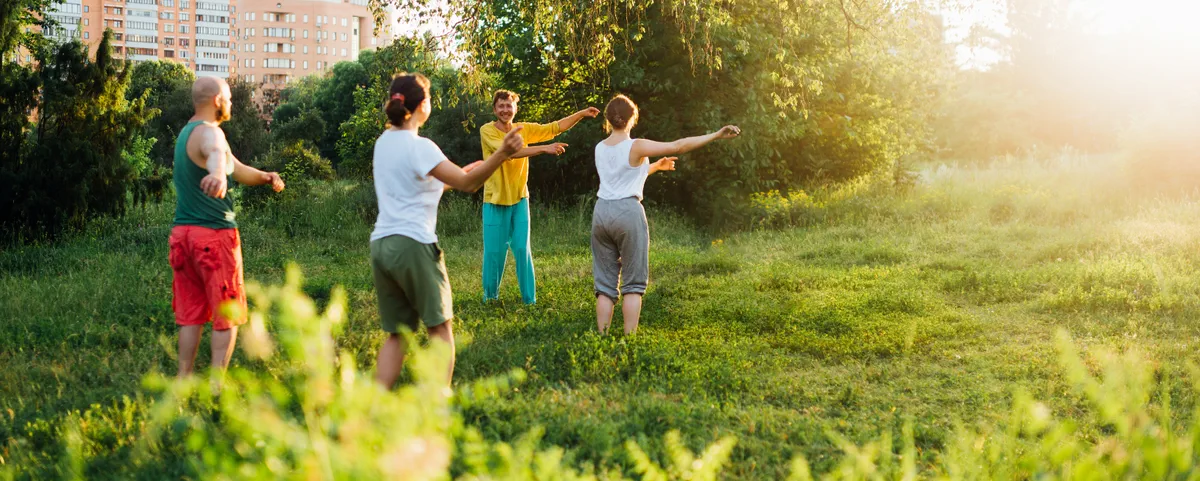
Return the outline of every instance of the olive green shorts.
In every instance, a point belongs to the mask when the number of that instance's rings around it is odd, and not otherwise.
[[[370,245],[370,256],[382,330],[391,333],[398,333],[402,325],[415,332],[422,323],[427,327],[435,327],[452,319],[452,295],[442,250],[436,244],[423,244],[411,238],[399,235],[392,235],[372,241]]]

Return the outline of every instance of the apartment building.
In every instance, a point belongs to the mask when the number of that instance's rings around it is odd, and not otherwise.
[[[200,76],[237,77],[259,85],[264,90],[278,90],[293,79],[324,70],[339,61],[356,59],[359,51],[377,47],[383,39],[373,36],[373,18],[365,0],[66,0],[53,6],[49,14],[60,26],[44,31],[45,35],[64,39],[77,38],[90,45],[98,44],[106,28],[112,28],[114,55],[136,61],[169,59],[183,64]]]
[[[293,79],[326,69],[340,61],[357,59],[358,51],[376,48],[381,40],[373,35],[373,18],[365,0],[239,0],[237,70],[242,79],[261,85],[264,90],[279,89]]]

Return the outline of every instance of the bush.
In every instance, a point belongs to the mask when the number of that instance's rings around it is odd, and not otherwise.
[[[247,206],[258,206],[267,203],[283,203],[290,204],[309,195],[315,181],[328,181],[334,179],[334,172],[331,163],[322,157],[304,141],[296,141],[286,146],[272,146],[270,151],[257,162],[257,168],[270,172],[278,172],[286,185],[284,192],[276,193],[266,187],[246,188],[240,197]]]
[[[75,41],[36,51],[37,62],[34,67],[2,65],[3,85],[0,112],[25,119],[37,112],[37,125],[10,118],[1,125],[6,129],[0,136],[5,141],[0,162],[0,233],[6,240],[52,237],[81,227],[96,217],[124,215],[138,174],[126,155],[144,124],[155,112],[146,109],[144,96],[129,102],[124,96],[131,72],[125,63],[113,58],[110,45],[111,33],[106,32],[92,60],[86,46]]]

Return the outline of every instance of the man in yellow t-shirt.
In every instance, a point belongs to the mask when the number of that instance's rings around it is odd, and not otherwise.
[[[530,240],[530,222],[527,185],[530,156],[542,154],[560,155],[568,144],[558,143],[536,146],[527,145],[549,141],[562,132],[571,128],[585,117],[593,118],[600,113],[596,107],[588,107],[558,121],[546,124],[526,123],[514,123],[519,96],[512,91],[500,90],[493,95],[493,108],[496,120],[481,127],[480,134],[484,159],[499,149],[505,135],[516,125],[524,126],[522,133],[527,146],[516,153],[487,180],[484,186],[483,225],[484,252],[483,257],[482,282],[485,301],[497,298],[509,248],[513,252],[517,278],[523,301],[527,304],[536,303],[536,288]]]

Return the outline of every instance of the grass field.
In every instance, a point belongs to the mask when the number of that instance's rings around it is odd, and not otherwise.
[[[444,199],[438,224],[456,299],[459,384],[524,368],[529,377],[516,391],[463,408],[462,416],[488,439],[511,440],[536,427],[544,428],[543,444],[566,447],[565,463],[630,467],[623,443],[629,438],[655,450],[669,430],[680,430],[684,443],[695,451],[730,434],[739,439],[723,476],[728,479],[778,479],[788,476],[793,455],[803,454],[816,473],[830,472],[843,454],[827,431],[861,444],[910,424],[923,473],[946,474],[939,461],[959,426],[985,432],[1004,425],[1018,390],[1044,402],[1055,416],[1076,421],[1084,438],[1102,437],[1113,429],[1083,413],[1089,408],[1060,370],[1054,333],[1065,329],[1091,368],[1099,351],[1136,352],[1151,363],[1158,391],[1178,406],[1195,406],[1194,378],[1187,370],[1200,344],[1200,202],[1189,196],[1162,197],[1130,187],[1119,163],[1107,157],[1068,156],[1048,161],[999,163],[986,168],[927,167],[909,193],[864,192],[804,208],[791,228],[712,234],[660,209],[651,209],[651,285],[637,336],[595,334],[588,242],[590,206],[550,207],[534,199],[534,242],[539,304],[521,306],[510,264],[498,303],[481,304],[479,207],[458,193]],[[10,248],[0,253],[0,452],[17,478],[61,478],[62,419],[82,410],[88,447],[83,471],[91,478],[131,478],[128,461],[152,399],[140,387],[147,372],[174,373],[174,335],[166,245],[173,205],[154,205],[58,244]],[[373,198],[351,183],[321,186],[302,209],[276,206],[241,213],[246,277],[269,285],[282,282],[286,263],[297,262],[306,277],[305,292],[322,304],[335,285],[346,288],[349,324],[337,343],[368,371],[381,341],[367,256]],[[176,449],[137,477],[192,477],[186,454]],[[1169,416],[1190,423],[1192,412],[1182,407]],[[240,349],[233,364],[248,363]]]

